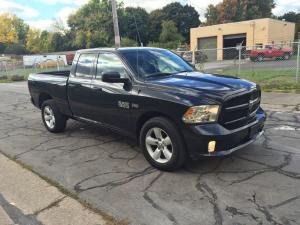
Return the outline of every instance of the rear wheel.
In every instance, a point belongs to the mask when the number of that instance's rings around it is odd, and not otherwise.
[[[56,133],[62,132],[65,130],[67,118],[65,116],[60,113],[53,100],[46,100],[42,105],[42,109],[41,114],[42,112],[42,118],[44,125],[49,132]]]
[[[141,131],[140,137],[140,141],[144,155],[148,162],[153,166],[161,170],[171,171],[175,170],[179,168],[185,163],[186,159],[186,152],[184,144],[181,136],[178,130],[173,123],[169,120],[160,116],[155,118],[151,119],[145,123]]]
[[[290,54],[285,54],[283,57],[284,60],[289,60],[290,58]]]

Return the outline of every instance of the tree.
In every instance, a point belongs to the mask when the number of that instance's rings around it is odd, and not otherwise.
[[[140,7],[135,8],[131,7],[127,7],[124,11],[123,15],[120,16],[119,25],[120,23],[120,32],[123,37],[126,37],[133,40],[136,40],[136,43],[142,42],[143,44],[147,44],[149,40],[148,31],[148,26],[149,15],[146,10]]]
[[[17,43],[18,41],[18,35],[13,23],[13,15],[6,13],[2,14],[0,14],[0,43]]]
[[[27,35],[26,48],[29,51],[33,53],[37,53],[41,52],[40,45],[40,37],[41,33],[39,29],[30,28]]]
[[[206,19],[206,24],[211,25],[220,23],[235,22],[254,19],[260,18],[271,17],[272,15],[272,10],[275,6],[274,0],[223,0],[222,2],[214,6],[210,5],[207,7],[205,15]]]
[[[177,28],[174,22],[172,21],[163,21],[162,26],[162,31],[160,35],[159,40],[166,48],[175,48],[184,40],[183,36],[179,33]]]
[[[209,4],[204,15],[205,15],[206,21],[205,25],[213,25],[218,23],[218,12],[217,7],[212,4]]]
[[[124,38],[121,38],[121,46],[124,47],[132,47],[137,46],[137,42],[136,41],[126,37],[122,37]]]
[[[196,11],[194,7],[188,5],[182,6],[179,2],[175,2],[169,4],[162,8],[163,20],[172,20],[180,33],[184,37],[185,41],[188,41],[190,37],[189,35],[190,31],[190,28],[197,27],[200,25],[199,15],[197,11]]]
[[[75,42],[75,48],[99,47],[111,46],[113,42],[113,37],[114,35],[112,27],[113,26],[112,21],[111,6],[109,0],[90,0],[87,4],[83,5],[79,10],[68,18],[68,24],[71,29],[71,32],[74,32],[76,37]],[[118,5],[118,13],[121,18],[123,13],[122,5]]]
[[[148,28],[149,30],[149,40],[152,41],[157,41],[159,40],[159,36],[161,32],[162,27],[161,26],[162,22],[164,19],[164,15],[161,9],[157,9],[157,10],[152,11],[149,16]]]

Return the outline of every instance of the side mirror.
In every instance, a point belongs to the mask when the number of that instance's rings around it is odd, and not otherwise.
[[[102,74],[102,80],[103,82],[112,83],[126,83],[130,80],[127,78],[121,78],[121,76],[119,72],[111,71],[113,72],[106,72]]]

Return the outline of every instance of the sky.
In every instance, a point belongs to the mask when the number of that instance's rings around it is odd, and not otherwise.
[[[89,1],[87,0],[0,0],[0,12],[7,12],[15,14],[21,18],[27,23],[31,26],[41,29],[50,29],[54,19],[60,18],[66,25],[66,23],[68,16],[82,5]],[[132,7],[140,6],[144,8],[149,12],[155,9],[160,8],[170,3],[176,1],[174,0],[123,0],[125,6],[134,6]],[[276,15],[281,15],[289,11],[300,12],[300,0],[275,0],[276,4],[276,8],[272,11]],[[217,4],[223,0],[176,0],[182,4],[187,4],[191,5],[196,8],[200,15],[200,19],[204,21],[203,15],[204,17],[205,10],[208,4]],[[116,0],[119,2],[120,0]]]

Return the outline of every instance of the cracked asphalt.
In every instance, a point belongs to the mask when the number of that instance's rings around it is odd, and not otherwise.
[[[172,173],[162,172],[150,167],[134,143],[121,136],[103,128],[72,121],[69,121],[65,133],[59,134],[52,134],[46,131],[42,124],[40,113],[30,102],[26,84],[22,83],[0,84],[0,151],[23,162],[42,175],[58,182],[67,189],[89,203],[94,207],[104,211],[119,219],[125,219],[136,225],[164,225],[175,224],[186,225],[213,224],[217,225],[228,224],[300,224],[300,113],[268,111],[268,119],[266,123],[264,137],[257,142],[225,158],[205,159],[188,163],[184,169]]]

